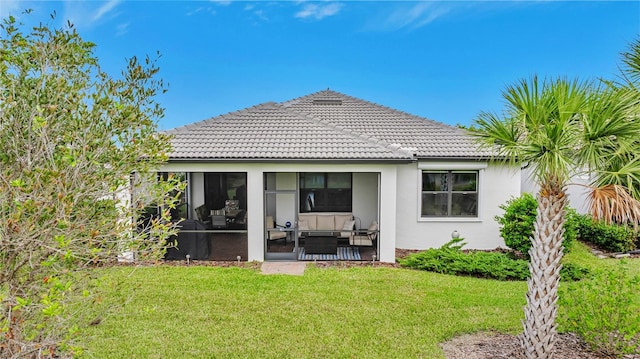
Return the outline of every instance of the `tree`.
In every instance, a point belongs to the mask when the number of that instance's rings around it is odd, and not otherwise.
[[[131,57],[120,78],[114,78],[101,70],[93,53],[95,45],[82,40],[71,24],[55,29],[42,24],[28,31],[12,17],[2,21],[0,43],[0,357],[57,357],[74,355],[80,350],[74,341],[80,330],[96,318],[96,307],[105,300],[104,291],[108,289],[100,279],[103,272],[95,268],[116,261],[116,256],[124,251],[135,251],[142,259],[155,259],[162,255],[166,237],[176,232],[167,212],[176,200],[166,194],[182,187],[176,180],[157,180],[155,172],[166,159],[170,146],[168,137],[156,131],[156,123],[164,111],[153,99],[165,88],[162,82],[153,78],[159,72],[154,60],[147,59],[142,63]],[[162,207],[161,215],[143,222],[140,215],[150,205]]]
[[[640,132],[640,127],[634,117],[637,100],[626,92],[613,90],[606,86],[596,86],[592,83],[562,78],[543,80],[533,77],[506,88],[503,93],[507,106],[503,117],[493,113],[481,113],[475,123],[475,129],[471,131],[481,144],[494,150],[496,154],[495,161],[531,167],[533,178],[539,186],[537,212],[530,252],[530,268],[531,276],[528,282],[527,303],[521,341],[527,358],[550,358],[555,341],[556,331],[557,293],[560,276],[563,238],[567,198],[566,189],[571,177],[586,172],[595,174],[594,178],[600,179],[612,168],[611,163],[619,159],[622,154],[637,153],[637,148],[633,147]]]
[[[590,206],[593,217],[602,220],[607,223],[631,223],[637,231],[640,220],[640,156],[638,149],[640,149],[640,138],[636,138],[635,143],[625,149],[621,149],[617,154],[606,162],[606,170],[599,172],[595,179],[590,198]],[[640,121],[638,117],[640,113],[640,38],[632,43],[627,51],[622,53],[623,64],[621,68],[621,75],[618,81],[603,81],[610,92],[616,93],[618,98],[626,98],[631,105],[631,114],[629,121]]]

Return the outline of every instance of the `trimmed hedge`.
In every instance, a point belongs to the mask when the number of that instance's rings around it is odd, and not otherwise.
[[[636,248],[637,235],[632,228],[626,225],[609,224],[593,219],[587,215],[579,215],[577,223],[578,233],[580,240],[591,243],[603,250],[611,252],[624,252],[632,250]]]
[[[462,275],[501,280],[525,280],[529,278],[528,260],[514,258],[510,253],[474,251],[465,252],[460,249],[465,245],[460,237],[451,241],[440,248],[428,250],[410,255],[403,259],[399,260],[400,266],[416,269],[430,271],[445,274]],[[561,271],[562,280],[579,280],[589,274],[588,269],[575,265],[565,265]]]

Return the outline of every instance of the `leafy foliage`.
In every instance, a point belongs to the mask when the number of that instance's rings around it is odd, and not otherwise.
[[[504,216],[496,216],[495,219],[501,225],[500,229],[500,233],[505,242],[508,247],[519,252],[527,257],[532,244],[531,239],[533,235],[538,203],[531,193],[524,193],[519,197],[511,199],[499,207],[505,211]],[[565,231],[563,241],[564,252],[569,252],[577,236],[577,217],[578,215],[574,209],[568,208],[564,226]]]
[[[515,258],[508,253],[479,251],[465,252],[460,249],[464,246],[463,239],[459,238],[451,241],[437,249],[431,249],[408,256],[400,261],[401,266],[422,270],[430,271],[445,274],[462,275],[501,280],[525,280],[529,277],[528,260]],[[579,280],[588,274],[588,269],[575,265],[568,265],[560,272],[563,278],[569,280]]]
[[[0,42],[0,358],[76,355],[82,350],[74,345],[79,332],[95,318],[86,318],[86,308],[104,303],[102,293],[115,285],[101,280],[91,268],[113,262],[122,251],[135,251],[141,258],[154,259],[162,254],[166,237],[174,232],[167,212],[176,200],[166,193],[182,187],[176,180],[157,181],[155,172],[166,159],[170,146],[168,137],[156,132],[156,122],[164,113],[153,98],[165,88],[162,82],[154,79],[158,71],[154,60],[147,58],[142,64],[135,58],[130,59],[120,78],[114,78],[101,70],[93,53],[94,44],[82,40],[72,25],[54,30],[42,24],[29,30],[11,17],[2,22]],[[144,207],[151,203],[165,208],[161,216],[143,224],[136,221]]]
[[[591,243],[606,251],[613,252],[625,252],[636,248],[637,234],[632,228],[627,225],[613,224],[609,224],[593,219],[587,215],[582,215],[577,217],[577,227],[580,240]]]
[[[591,279],[569,285],[563,292],[560,297],[561,316],[565,330],[577,333],[594,349],[599,350],[608,355],[620,357],[626,354],[640,354],[640,275],[630,276],[626,267],[623,261],[613,270],[599,271]]]
[[[560,262],[563,252],[561,248],[567,198],[565,190],[572,176],[587,174],[593,179],[592,187],[614,184],[626,188],[632,198],[637,198],[640,175],[640,159],[638,155],[640,132],[638,117],[638,107],[640,100],[637,77],[629,76],[632,80],[627,84],[583,82],[560,77],[539,81],[536,75],[529,79],[523,79],[502,91],[507,107],[501,114],[482,112],[470,130],[482,146],[494,154],[494,161],[521,167],[526,166],[531,170],[532,178],[540,188],[538,215],[534,227],[531,251],[531,279],[528,284],[527,302],[522,340],[524,354],[528,358],[545,358],[550,355],[555,340],[556,328],[555,321]],[[640,213],[626,206],[640,206],[638,201],[621,201],[614,196],[599,202],[608,205],[615,203],[615,207],[602,213],[628,216]],[[640,59],[640,48],[635,45],[629,55],[633,59]],[[638,68],[630,65],[628,56],[624,58],[633,75]],[[610,191],[603,194],[617,196],[620,192]],[[637,217],[631,221],[640,222]]]

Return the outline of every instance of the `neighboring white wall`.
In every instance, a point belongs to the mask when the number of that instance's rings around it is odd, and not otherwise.
[[[356,221],[357,225],[360,225],[360,228],[368,228],[372,221],[378,221],[378,214],[379,210],[378,205],[378,186],[379,184],[378,173],[353,173],[352,178],[353,182],[352,189],[352,196],[353,200],[352,211],[354,215],[360,219],[360,221]]]
[[[419,199],[421,195],[421,171],[417,163],[398,167],[397,198],[397,217],[396,235],[398,248],[413,249],[423,249],[439,247],[451,240],[451,233],[456,229],[461,235],[467,244],[466,248],[483,249],[493,249],[497,247],[504,247],[504,242],[499,233],[498,225],[494,217],[503,212],[498,207],[509,199],[520,195],[520,171],[498,165],[488,164],[480,162],[457,162],[453,161],[443,162],[420,162],[420,166],[431,166],[430,169],[452,170],[465,167],[486,167],[479,172],[479,212],[478,218],[456,218],[424,219],[420,218]]]
[[[579,213],[584,214],[589,213],[589,196],[590,192],[588,187],[590,180],[587,175],[583,175],[572,178],[571,183],[567,188],[568,201],[568,205],[573,208]]]
[[[579,176],[574,176],[570,181],[570,185],[567,186],[566,190],[569,202],[568,205],[573,208],[579,213],[584,214],[589,213],[589,189],[590,179],[588,175],[581,175]],[[535,196],[539,190],[539,186],[531,178],[531,169],[526,169],[522,171],[522,182],[521,193],[529,192]]]

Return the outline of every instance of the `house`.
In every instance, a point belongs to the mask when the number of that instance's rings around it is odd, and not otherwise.
[[[162,172],[177,173],[187,179],[188,187],[182,199],[182,217],[206,222],[211,236],[218,239],[210,243],[211,259],[243,260],[297,260],[316,240],[314,235],[344,237],[337,239],[339,246],[359,248],[362,259],[395,262],[395,248],[424,249],[441,246],[450,240],[455,230],[464,238],[469,248],[488,249],[504,246],[494,217],[502,212],[498,206],[520,193],[521,171],[488,162],[490,153],[479,150],[473,140],[461,129],[416,116],[327,89],[280,103],[268,102],[168,131],[173,137],[173,151]],[[334,225],[333,233],[320,233],[320,227]],[[355,239],[367,239],[371,239],[359,246]]]

